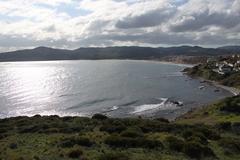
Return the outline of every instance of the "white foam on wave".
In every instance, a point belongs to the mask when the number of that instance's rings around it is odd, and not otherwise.
[[[138,106],[135,107],[133,112],[130,113],[134,114],[138,114],[144,112],[155,110],[172,110],[177,109],[176,105],[172,104],[174,103],[168,102],[168,98],[160,98],[158,99],[162,101],[162,102],[158,104],[146,104]]]
[[[111,107],[109,111],[113,111],[119,109],[119,107],[117,106],[113,106],[112,109]]]
[[[119,109],[119,106],[113,106],[113,107],[106,109],[104,109],[102,113],[106,113],[114,111]]]

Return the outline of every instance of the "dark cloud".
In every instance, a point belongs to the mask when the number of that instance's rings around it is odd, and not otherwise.
[[[205,10],[204,12],[196,13],[191,15],[180,17],[178,17],[178,20],[182,18],[185,18],[181,23],[172,25],[170,28],[172,31],[177,32],[195,31],[203,29],[205,27],[212,26],[216,26],[228,29],[237,26],[239,23],[240,25],[240,15],[235,14],[221,13],[211,13],[210,10]]]
[[[144,13],[144,14],[132,17],[126,17],[123,19],[118,21],[115,26],[118,28],[124,29],[133,28],[138,28],[151,27],[159,25],[169,18],[175,13],[175,9],[171,9],[167,10],[157,9],[158,10],[154,10]]]
[[[128,42],[139,44],[144,44],[158,46],[159,44],[170,45],[180,45],[184,44],[201,45],[217,45],[236,44],[240,44],[240,39],[238,38],[229,38],[224,35],[213,35],[215,36],[206,33],[206,34],[201,36],[201,37],[196,38],[196,35],[189,33],[188,34],[184,33],[171,33],[155,31],[143,34],[132,35],[128,34],[123,35],[121,34],[111,34],[95,35],[83,40],[79,40],[77,43],[84,45],[91,44],[97,46],[103,46],[107,44],[107,46],[110,46],[114,44],[114,42],[118,42],[121,44],[130,43]]]

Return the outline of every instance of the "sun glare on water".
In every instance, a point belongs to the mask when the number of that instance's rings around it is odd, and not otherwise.
[[[10,93],[9,100],[13,103],[11,104],[15,104],[18,106],[18,110],[14,110],[20,113],[14,113],[17,115],[26,114],[24,115],[29,115],[36,114],[31,111],[37,111],[41,110],[46,109],[46,105],[42,106],[43,102],[47,102],[43,104],[46,104],[51,101],[52,96],[54,88],[54,83],[50,78],[49,76],[54,68],[48,67],[44,67],[44,65],[32,65],[27,63],[25,64],[20,63],[19,65],[13,67],[9,67],[8,69],[11,74],[7,75],[9,80],[10,79],[15,79],[10,84],[6,84],[8,85],[7,91],[9,95]]]

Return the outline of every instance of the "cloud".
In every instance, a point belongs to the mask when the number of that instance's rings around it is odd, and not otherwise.
[[[165,10],[158,9],[156,10],[150,11],[145,13],[141,15],[130,17],[129,16],[125,17],[121,20],[120,20],[116,23],[116,27],[119,28],[127,29],[130,28],[138,28],[151,27],[159,25],[164,22],[174,14],[175,10],[173,9],[168,9],[170,10],[164,9]]]
[[[0,34],[0,47],[1,51],[6,50],[43,46],[66,48],[73,48],[93,46],[130,45],[141,45],[150,46],[173,45],[189,44],[198,45],[210,45],[239,44],[240,38],[240,0],[143,0],[43,0],[5,0],[0,2],[0,23],[1,27]]]
[[[235,7],[238,5],[234,3],[239,3],[239,2],[231,0],[225,1],[227,0],[217,0],[219,1],[214,0],[210,1],[202,0],[194,0],[190,2],[179,8],[179,11],[175,19],[172,23],[171,29],[176,32],[194,31],[197,30],[202,29],[206,30],[208,26],[215,26],[222,27],[227,29],[232,28],[239,24],[240,24],[240,15],[238,11],[240,9]]]

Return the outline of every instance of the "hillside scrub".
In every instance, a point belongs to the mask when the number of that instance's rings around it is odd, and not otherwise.
[[[240,159],[240,146],[239,140],[240,128],[239,113],[233,113],[232,107],[239,103],[239,96],[227,98],[202,109],[188,114],[187,116],[172,122],[162,119],[122,118],[110,118],[103,115],[96,115],[92,118],[80,117],[38,116],[30,117],[20,117],[0,119],[0,159],[37,159],[42,160],[47,159],[51,160],[58,159],[62,160],[66,159],[99,160],[155,160],[165,159],[174,160],[197,159],[205,159],[236,160]]]

